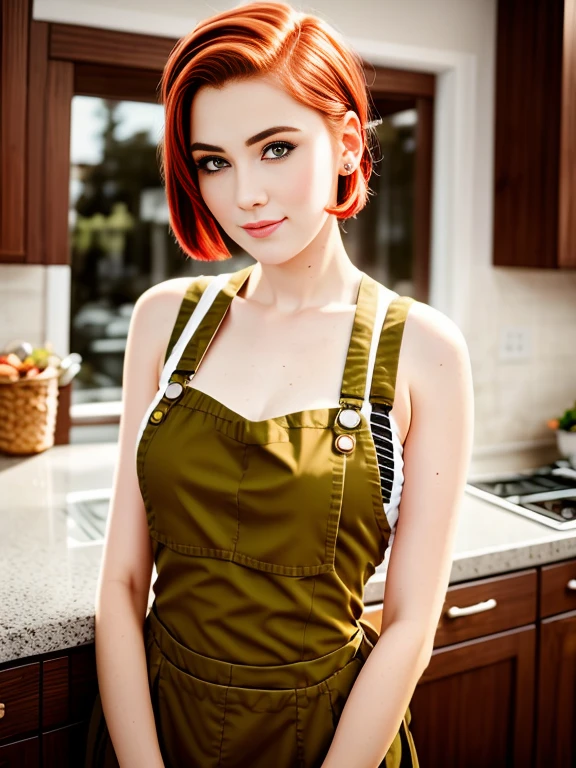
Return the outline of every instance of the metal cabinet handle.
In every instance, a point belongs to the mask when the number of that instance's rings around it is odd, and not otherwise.
[[[576,591],[576,579],[570,579],[567,584],[567,587],[569,590]]]
[[[497,604],[496,600],[492,598],[474,605],[462,608],[457,606],[450,607],[446,612],[447,617],[452,619],[455,618],[467,616],[483,612],[495,608]]]
[[[4,717],[5,713],[5,705],[4,703],[0,703],[0,719],[2,719]]]

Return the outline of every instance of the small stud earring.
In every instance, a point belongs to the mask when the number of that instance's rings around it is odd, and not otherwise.
[[[352,171],[353,167],[354,166],[350,163],[346,163],[343,167],[346,172],[349,173]]]

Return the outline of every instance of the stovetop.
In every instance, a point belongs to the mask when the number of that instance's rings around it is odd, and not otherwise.
[[[576,470],[565,458],[548,465],[520,472],[478,476],[469,480],[466,486],[466,491],[485,500],[559,530],[576,528]]]

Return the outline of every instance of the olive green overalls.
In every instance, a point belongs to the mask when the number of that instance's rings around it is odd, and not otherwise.
[[[254,265],[231,274],[194,279],[184,297],[171,338],[159,390],[143,420],[136,452],[138,478],[146,510],[158,577],[154,585],[155,600],[143,626],[150,688],[160,747],[166,768],[320,768],[353,684],[379,635],[361,618],[364,585],[383,559],[390,532],[383,505],[377,457],[366,409],[371,402],[392,406],[401,339],[410,297],[393,297],[365,273],[362,277],[338,406],[310,409],[260,421],[249,421],[190,383],[235,294],[242,288]],[[86,767],[118,766],[97,697],[90,728]],[[408,712],[381,766],[392,768],[418,767]]]

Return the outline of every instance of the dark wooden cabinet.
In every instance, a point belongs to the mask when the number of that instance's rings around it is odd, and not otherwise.
[[[32,1],[28,0],[0,3],[0,184],[2,188],[0,195],[0,261],[21,262],[25,261],[25,220],[26,130],[27,58]]]
[[[0,768],[78,768],[83,765],[89,720],[97,689],[94,643],[79,647],[0,665]]]
[[[36,662],[18,666],[0,671],[0,740],[12,738],[28,732],[38,731],[39,725],[40,703],[40,663]]]
[[[412,720],[411,727],[422,766],[481,768],[525,768],[530,765],[533,748],[533,732],[531,726],[534,714],[534,686],[536,659],[537,571],[533,570],[491,578],[449,588],[438,627],[432,659],[417,687],[411,704]]]
[[[538,714],[537,749],[537,768],[549,768],[549,766],[576,766],[576,611],[572,613],[546,619],[542,622],[540,638]]]
[[[448,588],[443,608],[435,637],[434,647],[438,648],[534,623],[537,617],[537,597],[538,581],[536,568],[516,573],[482,579],[478,581],[454,585]]]
[[[42,768],[52,768],[58,766],[69,768],[81,768],[84,763],[89,721],[85,721],[50,731],[42,732]]]
[[[34,737],[2,746],[0,744],[0,768],[37,768],[41,765],[40,758],[40,739],[37,737]]]
[[[435,650],[430,664],[418,684],[411,703],[412,728],[421,766],[449,768],[526,768],[530,766],[533,747],[532,719],[533,715],[536,627],[533,625]]]
[[[454,585],[448,589],[437,631],[431,661],[418,683],[410,706],[412,715],[411,725],[421,765],[427,768],[498,768],[562,768],[576,765],[576,559],[538,568]],[[363,617],[380,631],[382,606],[368,606]]]
[[[547,768],[551,766],[576,766],[576,560],[567,562],[541,568],[541,591],[540,612],[541,620],[538,668],[538,681],[537,718],[538,723],[535,768]]]
[[[540,571],[540,602],[539,617],[545,618],[572,611],[576,611],[576,559],[542,567]]]
[[[576,149],[576,0],[498,0],[495,116],[493,264],[497,266],[513,266],[537,268],[576,269],[576,167],[574,160]]]

